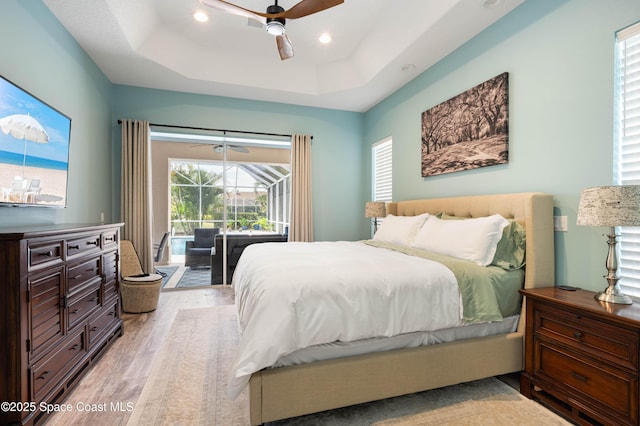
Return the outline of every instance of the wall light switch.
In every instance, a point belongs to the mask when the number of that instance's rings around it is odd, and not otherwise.
[[[567,216],[554,216],[554,231],[564,232],[568,232],[568,227]]]

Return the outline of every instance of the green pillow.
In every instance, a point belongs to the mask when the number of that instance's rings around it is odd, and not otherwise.
[[[525,264],[526,232],[524,226],[514,220],[509,220],[509,224],[504,228],[502,237],[498,243],[494,257],[491,264],[506,270],[521,269]],[[467,218],[448,215],[444,213],[439,213],[435,216],[445,220],[462,220]]]

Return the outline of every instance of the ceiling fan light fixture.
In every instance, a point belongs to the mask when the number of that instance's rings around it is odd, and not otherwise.
[[[268,33],[274,36],[282,36],[285,32],[285,19],[280,17],[267,17],[266,22],[266,29]],[[272,15],[282,13],[286,10],[278,5],[276,0],[274,5],[268,6],[266,13]]]
[[[285,34],[284,20],[274,19],[267,19],[266,28],[267,32],[270,34],[274,36],[279,36]]]

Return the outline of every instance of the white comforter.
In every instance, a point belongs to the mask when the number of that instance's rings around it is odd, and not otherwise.
[[[371,337],[390,336],[417,331],[428,331],[462,325],[462,307],[459,290],[453,273],[440,263],[382,248],[373,247],[360,242],[315,242],[311,243],[265,243],[250,245],[244,250],[233,277],[241,336],[238,350],[232,368],[228,391],[229,397],[236,398],[247,384],[251,374],[273,364],[282,356],[308,346],[339,341],[352,341]]]

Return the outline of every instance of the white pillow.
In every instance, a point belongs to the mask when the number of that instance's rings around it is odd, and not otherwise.
[[[373,240],[408,246],[412,244],[416,234],[427,218],[430,214],[426,213],[418,216],[399,216],[389,215],[385,217],[383,222],[378,227],[377,231],[374,235]]]
[[[431,216],[427,219],[416,236],[413,245],[418,248],[473,262],[482,266],[487,266],[492,262],[498,243],[502,236],[503,229],[510,223],[500,215],[496,214],[492,216],[460,220],[444,220]]]

